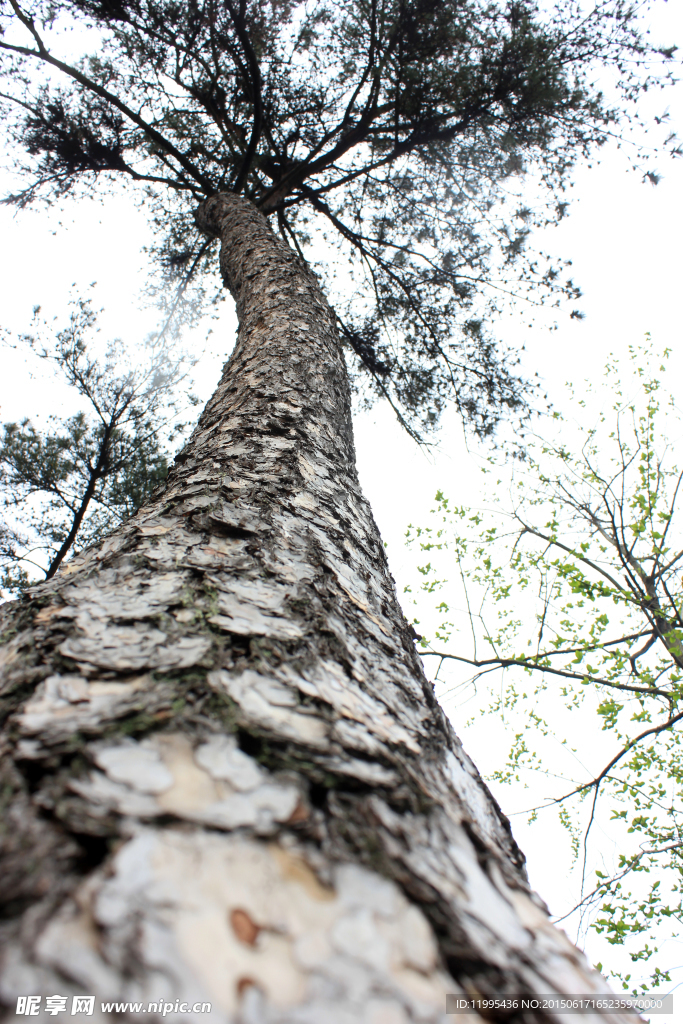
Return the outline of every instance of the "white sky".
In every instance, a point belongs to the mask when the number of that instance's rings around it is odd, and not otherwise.
[[[627,170],[628,160],[612,146],[603,151],[600,165],[576,173],[571,214],[559,228],[549,231],[539,240],[542,249],[573,260],[573,278],[585,294],[579,305],[587,313],[584,321],[569,320],[568,311],[560,317],[558,331],[550,332],[539,320],[531,330],[522,314],[502,322],[497,329],[503,337],[526,346],[524,361],[528,373],[539,373],[555,406],[570,416],[563,384],[599,374],[610,352],[624,352],[650,331],[656,346],[672,348],[669,386],[683,380],[683,270],[680,259],[683,236],[683,161],[658,160],[661,182],[655,188]],[[156,325],[153,311],[140,312],[137,296],[144,281],[142,247],[148,239],[144,217],[126,197],[67,206],[63,212],[27,211],[17,214],[0,207],[2,304],[0,326],[16,332],[28,329],[33,305],[40,304],[47,315],[63,316],[71,285],[97,281],[95,304],[105,306],[102,331],[134,341]],[[478,455],[467,451],[456,418],[447,417],[436,448],[427,456],[401,431],[388,408],[380,406],[356,418],[356,438],[360,476],[386,543],[399,594],[414,574],[415,556],[404,549],[403,538],[408,522],[424,523],[438,487],[459,505],[480,502]],[[30,416],[37,418],[65,409],[70,397],[49,378],[28,375],[24,353],[0,346],[0,422]],[[531,882],[554,907],[564,882],[562,857],[548,857],[548,845],[555,840],[515,824],[516,834],[529,859]],[[199,393],[207,399],[234,338],[234,316],[227,303],[197,371]],[[658,39],[683,45],[683,4],[660,0],[655,6]],[[683,85],[653,100],[654,110],[670,109],[672,128],[683,134]],[[468,745],[476,763],[485,771],[490,737],[468,732]],[[203,333],[194,343],[203,346]]]

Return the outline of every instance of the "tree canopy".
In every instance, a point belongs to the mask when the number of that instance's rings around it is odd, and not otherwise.
[[[561,219],[567,206],[563,195],[573,163],[619,127],[642,90],[667,77],[662,69],[674,51],[651,45],[631,3],[613,0],[588,8],[573,0],[545,8],[527,0],[366,0],[297,3],[290,0],[75,0],[3,0],[0,37],[5,105],[20,153],[21,185],[9,199],[20,206],[123,179],[136,185],[157,234],[152,249],[162,273],[160,292],[170,303],[170,281],[201,303],[211,262],[211,243],[197,232],[191,214],[198,200],[222,190],[243,192],[276,222],[283,235],[315,263],[323,240],[336,256],[320,265],[365,395],[384,394],[413,433],[435,424],[445,403],[453,399],[478,435],[489,435],[505,409],[524,417],[533,388],[518,372],[516,353],[493,340],[487,324],[510,293],[576,297],[578,291],[562,266],[526,249],[532,227]],[[615,95],[608,101],[593,80],[606,70],[615,74]],[[536,198],[530,207],[516,178],[533,168]]]

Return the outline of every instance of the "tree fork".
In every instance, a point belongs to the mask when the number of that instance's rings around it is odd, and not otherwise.
[[[6,905],[0,995],[10,1007],[19,994],[95,994],[104,1001],[212,1002],[212,1022],[445,1022],[445,994],[606,993],[605,982],[548,919],[544,906],[531,892],[510,828],[440,710],[414,649],[411,629],[399,608],[381,540],[356,475],[348,381],[335,319],[313,274],[246,199],[221,193],[197,210],[198,226],[221,240],[221,270],[237,304],[239,336],[218,387],[160,494],[110,537],[63,565],[56,577],[0,610],[3,779],[6,797],[0,878]],[[523,1019],[554,1019],[552,1012]]]

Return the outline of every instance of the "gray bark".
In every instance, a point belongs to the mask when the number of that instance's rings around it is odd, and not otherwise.
[[[335,321],[315,277],[246,200],[224,194],[207,201],[198,212],[199,226],[222,240],[221,269],[237,305],[240,328],[236,347],[190,441],[177,460],[162,493],[104,542],[63,565],[54,580],[34,588],[28,600],[3,606],[1,666],[3,832],[0,883],[5,904],[0,992],[10,1008],[19,994],[92,993],[106,1000],[211,1001],[211,1022],[292,1024],[398,1024],[445,1021],[445,994],[467,991],[473,994],[607,992],[604,982],[548,918],[543,904],[529,889],[523,862],[508,825],[437,703],[414,649],[413,635],[398,606],[381,540],[356,475],[347,377]]]

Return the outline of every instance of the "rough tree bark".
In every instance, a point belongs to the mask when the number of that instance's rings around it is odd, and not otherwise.
[[[222,239],[221,270],[238,306],[239,338],[223,377],[160,495],[105,541],[64,565],[54,579],[2,609],[2,893],[5,904],[0,992],[13,1013],[18,994],[93,993],[105,1000],[211,1001],[211,1021],[280,1024],[396,1024],[445,1021],[445,993],[606,992],[605,984],[557,929],[531,891],[508,823],[463,751],[422,672],[410,629],[399,608],[379,535],[356,476],[347,376],[334,319],[314,276],[245,199],[221,194],[198,210],[199,226]]]

